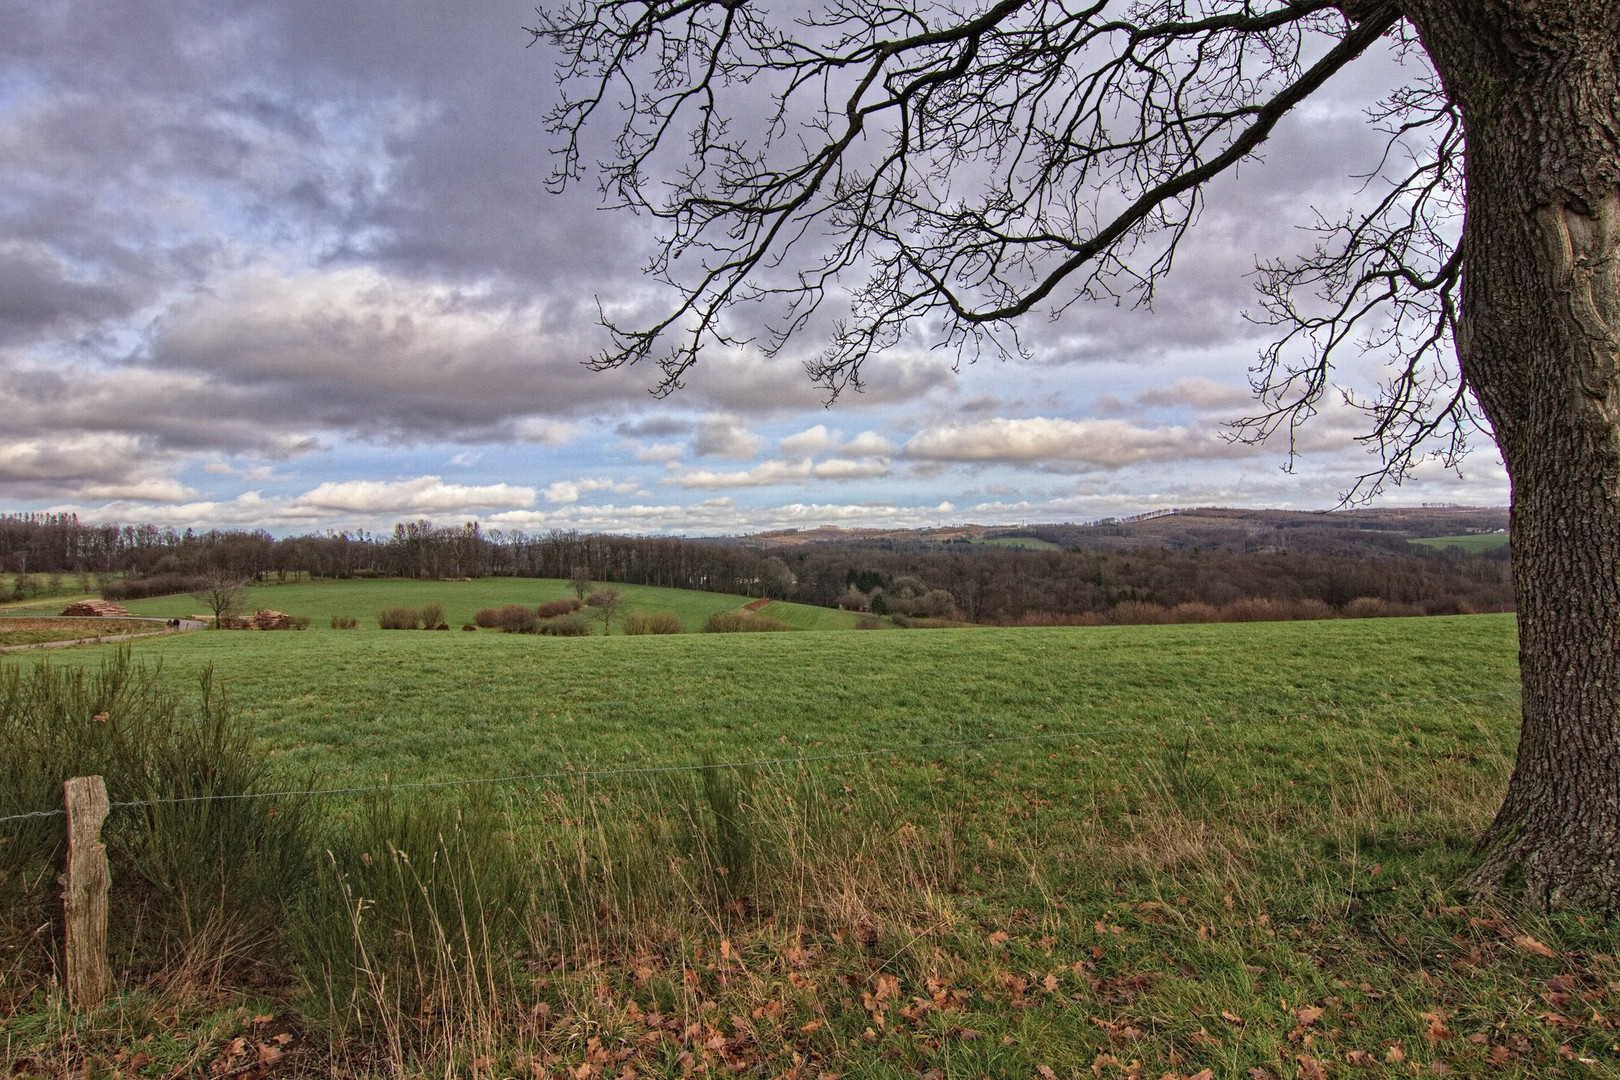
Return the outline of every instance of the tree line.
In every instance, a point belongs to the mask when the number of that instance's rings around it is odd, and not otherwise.
[[[738,540],[617,536],[556,529],[541,533],[482,528],[476,521],[441,527],[425,520],[399,523],[389,533],[331,532],[276,538],[261,530],[184,530],[82,523],[70,515],[26,514],[0,517],[0,567],[15,576],[76,574],[123,598],[160,591],[188,591],[193,578],[221,574],[257,581],[373,577],[448,579],[499,576],[562,578],[691,589],[897,614],[956,617],[986,624],[1095,616],[1155,622],[1154,609],[1197,605],[1223,610],[1240,601],[1270,601],[1304,613],[1325,606],[1338,613],[1357,600],[1380,601],[1390,612],[1440,614],[1512,610],[1513,595],[1506,547],[1485,554],[1397,545],[1345,554],[1308,542],[1302,550],[1146,546],[1033,551],[988,545],[903,539],[825,541],[773,548]]]

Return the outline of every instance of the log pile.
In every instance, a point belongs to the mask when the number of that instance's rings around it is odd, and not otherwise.
[[[84,617],[127,618],[132,614],[122,605],[99,599],[93,599],[76,602],[60,613],[65,617]]]
[[[292,629],[292,618],[287,613],[265,609],[257,611],[252,617],[251,622],[252,627],[259,630],[287,630]]]

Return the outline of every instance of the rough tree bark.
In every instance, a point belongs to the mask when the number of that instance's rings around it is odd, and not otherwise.
[[[1404,6],[1451,97],[1461,110],[1466,133],[1464,275],[1456,348],[1464,377],[1491,422],[1513,486],[1512,532],[1523,692],[1523,722],[1518,758],[1504,804],[1481,844],[1482,859],[1467,883],[1478,893],[1521,884],[1530,903],[1549,906],[1575,905],[1613,912],[1620,897],[1620,440],[1620,4],[1607,0],[1549,3],[1409,0]]]

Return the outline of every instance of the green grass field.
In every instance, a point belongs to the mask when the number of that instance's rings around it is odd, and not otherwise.
[[[1422,546],[1436,548],[1454,547],[1472,553],[1494,550],[1506,545],[1510,539],[1505,533],[1485,533],[1413,539],[1410,543]]]
[[[1034,537],[1021,537],[1003,536],[989,538],[977,539],[971,542],[978,544],[1023,550],[1042,551],[1057,551],[1062,550],[1061,545]]]
[[[131,1076],[231,1070],[234,1052],[287,1023],[301,1068],[355,1075],[581,1076],[725,1074],[860,1077],[1174,1078],[1440,1075],[1620,1076],[1613,1026],[1620,938],[1606,922],[1467,904],[1451,887],[1504,787],[1517,732],[1516,640],[1512,616],[1218,625],[552,638],[492,633],[202,632],[133,643],[130,653],[182,689],[210,666],[279,771],[321,790],[391,783],[393,799],[444,798],[499,814],[492,858],[517,860],[542,894],[509,963],[472,965],[489,984],[456,983],[454,1015],[413,1012],[372,1031],[326,1017],[320,993],[160,1006],[132,996],[101,1025],[66,1037],[42,990],[10,1055],[14,1075],[18,1057],[84,1072],[148,1029],[173,1045]],[[264,589],[261,604],[314,617],[438,599],[458,622],[478,606],[558,595],[561,582],[515,596],[498,584],[366,583]],[[318,798],[343,837],[375,818],[366,796]],[[365,913],[379,950],[391,942],[386,890]],[[92,645],[52,656],[54,665],[97,665],[112,650]],[[686,619],[737,599],[694,594]],[[756,763],[703,773],[703,762]]]
[[[454,629],[473,622],[478,609],[514,604],[533,607],[547,601],[573,596],[568,582],[556,579],[487,578],[460,582],[400,580],[396,579],[329,581],[255,585],[245,590],[240,612],[271,609],[311,618],[310,631],[328,631],[332,616],[353,616],[360,631],[377,631],[377,613],[389,607],[416,607],[433,602],[443,604],[446,622]],[[664,611],[678,615],[689,632],[697,632],[712,613],[737,610],[748,598],[722,594],[631,585],[611,585],[626,598],[626,611]],[[853,628],[857,615],[798,604],[774,602],[769,613],[802,629]],[[132,613],[170,618],[207,612],[201,602],[188,594],[127,603]],[[600,623],[592,623],[594,633],[601,634]]]

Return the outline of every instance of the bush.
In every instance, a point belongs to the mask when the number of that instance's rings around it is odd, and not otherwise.
[[[500,609],[494,608],[482,608],[476,612],[474,621],[476,626],[489,629],[500,627]]]
[[[628,635],[655,634],[679,634],[684,632],[684,626],[678,615],[666,612],[637,612],[628,616],[624,623],[624,632]]]
[[[507,605],[496,611],[494,625],[506,633],[536,633],[538,621],[533,611],[521,605]]]
[[[1266,598],[1248,598],[1234,601],[1223,606],[1221,610],[1222,621],[1231,622],[1284,621],[1291,618],[1292,610],[1290,602]]]
[[[421,624],[420,614],[416,609],[404,607],[387,608],[379,614],[378,619],[379,628],[386,630],[414,630],[420,628]]]
[[[429,602],[421,607],[418,612],[423,628],[435,628],[445,622],[443,604],[436,602]]]
[[[579,611],[584,605],[580,599],[573,597],[549,601],[540,605],[536,611],[536,615],[541,619],[549,619]]]
[[[296,630],[308,630],[311,621],[308,616],[302,616],[296,615],[289,617],[289,624],[291,629]]]
[[[1387,617],[1392,614],[1391,608],[1387,601],[1377,597],[1364,596],[1353,599],[1344,606],[1343,613],[1346,618],[1370,618]]]
[[[588,636],[591,632],[590,623],[583,615],[571,614],[539,622],[537,632],[544,635],[566,637]]]
[[[1109,613],[1110,622],[1120,625],[1149,625],[1164,624],[1172,621],[1170,614],[1162,605],[1145,601],[1125,600],[1116,604]]]
[[[1212,605],[1199,602],[1186,602],[1177,605],[1170,610],[1171,621],[1178,623],[1214,623],[1220,621],[1220,611]]]
[[[63,781],[72,776],[102,775],[112,803],[132,803],[111,815],[102,833],[112,865],[110,955],[142,967],[207,963],[214,971],[233,961],[257,960],[284,923],[290,883],[304,881],[313,852],[313,820],[308,802],[299,796],[256,797],[263,793],[311,785],[277,779],[205,668],[196,704],[184,703],[161,685],[157,670],[131,664],[125,651],[93,671],[14,666],[0,673],[0,817],[61,807]],[[60,899],[54,875],[66,837],[63,818],[24,819],[0,826],[0,924],[35,926],[52,921]],[[48,949],[51,935],[31,939],[30,948]],[[50,962],[42,957],[31,969],[49,971]]]
[[[352,616],[338,615],[332,615],[330,621],[331,629],[344,630],[350,630],[357,629],[358,625],[358,619]]]
[[[711,633],[788,631],[793,628],[787,623],[772,617],[735,611],[713,613],[705,622],[702,632]]]
[[[863,617],[856,622],[855,629],[860,630],[874,630],[881,629],[883,624],[880,619],[869,617]]]

